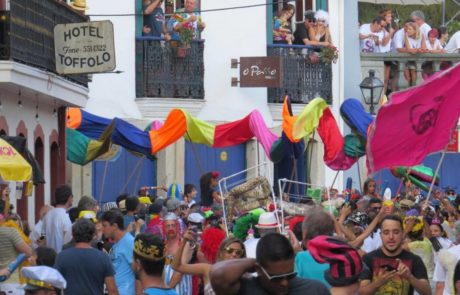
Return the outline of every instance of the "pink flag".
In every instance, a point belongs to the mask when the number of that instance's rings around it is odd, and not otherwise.
[[[393,166],[412,166],[421,163],[426,155],[444,149],[449,142],[452,130],[457,124],[460,113],[460,66],[458,65],[441,74],[437,77],[418,86],[393,94],[389,103],[381,107],[371,128],[367,145],[367,163],[370,173]]]

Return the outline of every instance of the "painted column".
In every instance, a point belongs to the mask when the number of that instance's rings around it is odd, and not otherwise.
[[[339,59],[337,64],[333,65],[333,102],[332,109],[341,131],[343,135],[349,134],[350,130],[344,123],[340,116],[339,109],[344,100],[351,97],[360,98],[360,92],[359,85],[361,81],[360,66],[359,44],[358,35],[359,30],[358,25],[358,0],[353,0],[341,1],[329,0],[330,27],[333,43],[339,48]],[[359,179],[357,171],[357,166],[356,164],[347,171],[340,172],[334,186],[340,190],[344,187],[344,183],[347,177],[352,177],[354,181],[353,186],[358,188],[359,184]],[[326,167],[325,176],[325,185],[330,186],[336,174],[336,172]],[[360,162],[364,163],[363,158]]]

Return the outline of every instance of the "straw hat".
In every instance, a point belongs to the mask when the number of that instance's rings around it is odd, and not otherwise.
[[[74,0],[74,1],[70,3],[70,5],[73,9],[81,11],[84,11],[88,9],[90,7],[87,7],[86,2],[86,0]]]

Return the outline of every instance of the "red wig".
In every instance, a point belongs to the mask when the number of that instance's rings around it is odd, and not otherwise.
[[[296,216],[292,218],[289,221],[289,229],[292,231],[294,231],[294,228],[297,223],[302,222],[303,222],[303,221],[305,217],[303,216]]]
[[[225,238],[225,233],[223,230],[211,227],[204,230],[201,238],[202,242],[201,250],[210,263],[214,264],[216,261],[218,251],[221,243]]]

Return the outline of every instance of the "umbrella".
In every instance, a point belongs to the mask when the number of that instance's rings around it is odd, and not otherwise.
[[[21,156],[22,155],[3,139],[0,138],[0,176],[2,180],[7,181],[23,182],[31,180],[32,175],[32,168],[30,164]]]
[[[424,5],[441,4],[445,1],[443,0],[357,0],[360,2],[364,2],[376,4],[390,4],[409,5]]]

